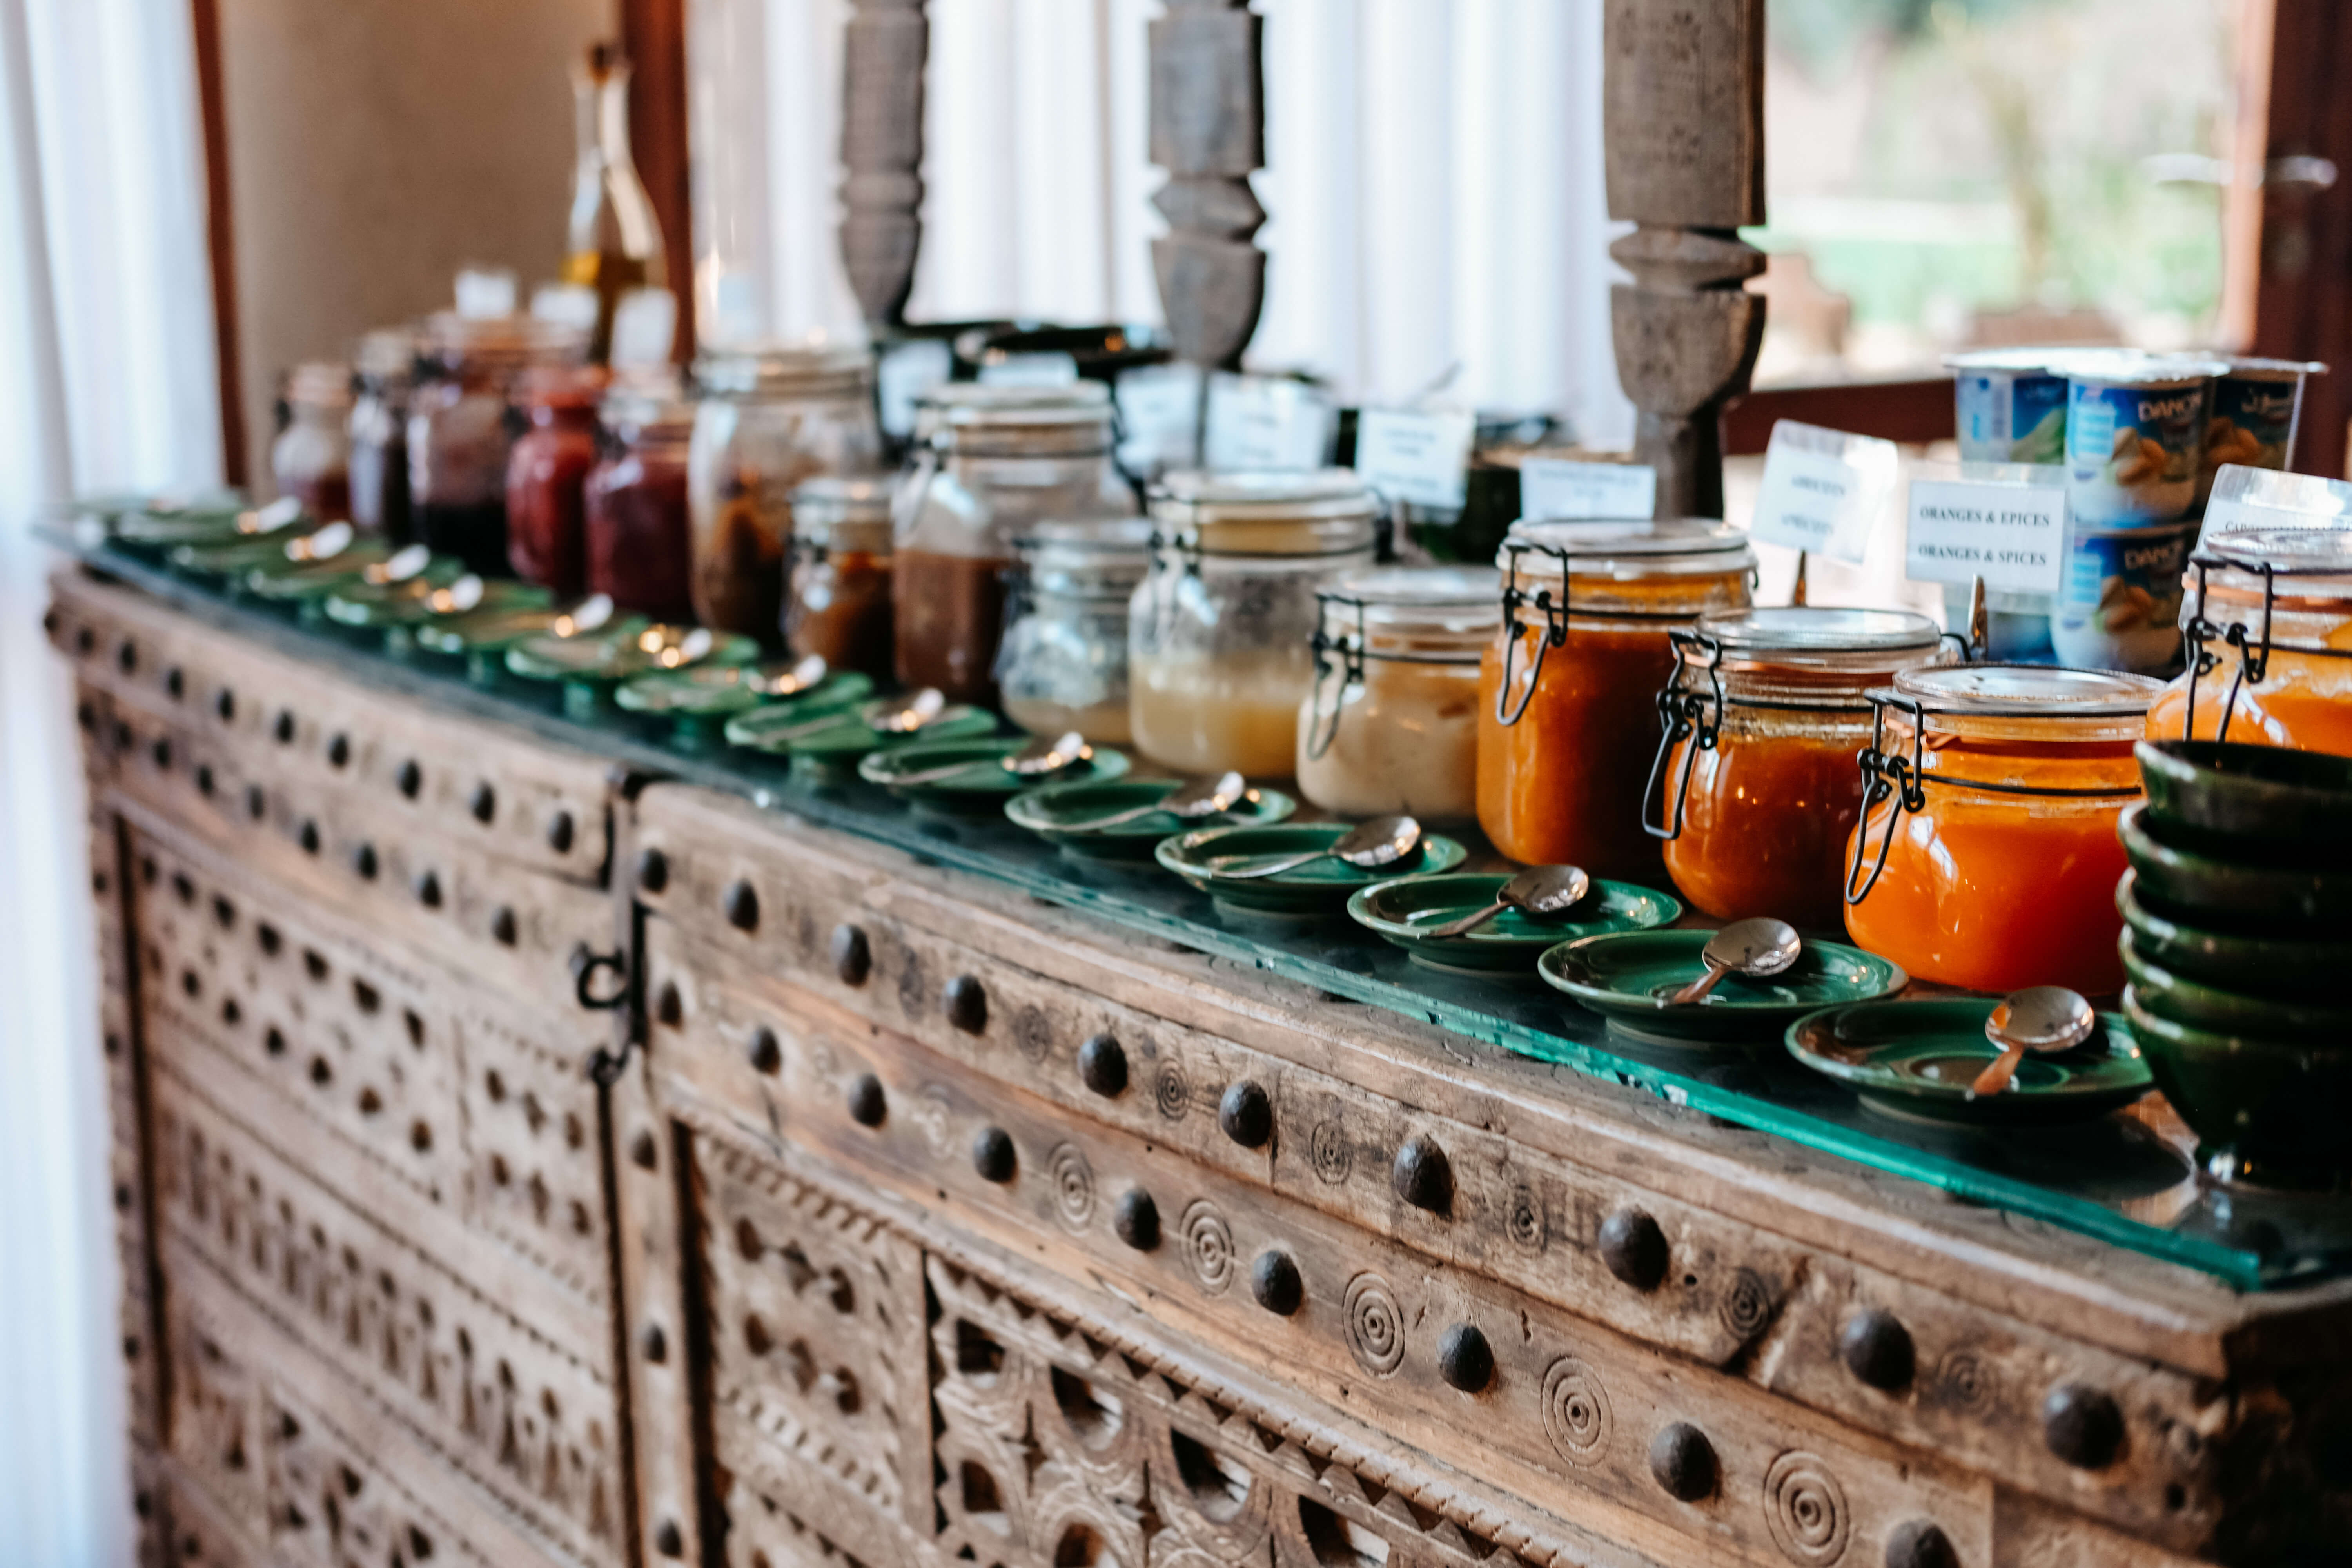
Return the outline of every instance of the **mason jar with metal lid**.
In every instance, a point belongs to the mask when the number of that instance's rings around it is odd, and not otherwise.
[[[793,495],[794,524],[783,627],[787,646],[795,657],[822,656],[832,669],[861,672],[878,681],[890,678],[893,658],[891,487],[887,479],[830,476],[805,482]]]
[[[1132,516],[1137,509],[1133,492],[1113,462],[1113,411],[1108,390],[1097,382],[1045,387],[963,384],[940,388],[924,421],[930,426],[930,447],[902,482],[897,500],[893,583],[897,675],[908,687],[938,687],[952,700],[992,703],[997,700],[993,676],[1003,633],[1006,576],[1013,562],[1013,540],[1048,518]]]
[[[2188,663],[2149,710],[2147,732],[2152,738],[2216,739],[2352,756],[2352,529],[2273,526],[2209,538],[2188,563],[2182,622]]]
[[[1656,699],[1661,731],[1644,802],[1644,826],[1664,842],[1664,861],[1676,887],[1696,908],[1721,921],[1770,915],[1808,929],[1836,930],[1843,921],[1845,853],[1864,797],[1856,757],[1869,738],[1872,707],[1864,693],[1906,668],[1950,661],[1957,652],[1931,618],[1905,611],[1801,606],[1718,611],[1703,615],[1693,630],[1673,629],[1674,669]]]
[[[323,521],[346,520],[351,514],[349,416],[352,402],[352,367],[340,363],[311,363],[297,365],[288,377],[285,391],[286,422],[270,448],[272,475],[279,495],[298,500],[307,515]]]
[[[1657,737],[1655,693],[1667,683],[1675,661],[1669,632],[1691,627],[1701,614],[1749,605],[1757,563],[1743,531],[1709,520],[1516,523],[1500,549],[1502,624],[1482,663],[1477,775],[1479,823],[1502,854],[1527,864],[1575,864],[1600,877],[1654,882],[1663,869],[1656,844],[1643,829],[1642,802]]]
[[[535,368],[583,363],[589,344],[584,330],[531,317],[474,318],[451,313],[436,314],[427,323],[420,384],[411,397],[407,437],[413,538],[437,554],[457,556],[475,574],[502,577],[509,574],[506,489],[514,434],[520,425],[514,395],[523,374]]]
[[[2160,683],[2130,674],[2019,665],[1968,665],[1905,670],[1866,696],[1874,711],[1860,765],[1864,789],[1861,819],[1849,837],[1845,925],[1854,942],[1903,966],[1916,978],[1992,993],[2053,984],[2095,996],[2116,991],[2125,979],[2116,944],[2122,926],[2114,894],[2127,863],[2116,829],[2121,811],[2142,794],[2133,751]]]
[[[1014,542],[1019,563],[1009,593],[1003,649],[996,670],[1003,711],[1015,724],[1035,734],[1056,735],[1075,730],[1091,740],[1124,745],[1132,742],[1129,703],[1128,625],[1131,595],[1150,567],[1152,524],[1139,517],[1041,522]]]
[[[603,457],[585,483],[586,586],[591,593],[607,595],[619,606],[666,622],[691,618],[691,567],[687,473],[695,408],[671,376],[630,378],[615,383],[604,400],[600,416],[606,433]]]
[[[1130,716],[1135,744],[1150,760],[1188,773],[1236,770],[1258,779],[1287,776],[1297,764],[1300,706],[1315,682],[1312,637],[1318,622],[1318,592],[1374,563],[1377,500],[1352,470],[1170,474],[1152,490],[1153,558],[1150,573],[1135,592],[1129,626]]]
[[[373,331],[361,337],[354,359],[354,393],[348,421],[350,516],[355,526],[403,543],[409,536],[411,524],[406,424],[419,345],[416,332],[406,326]]]
[[[793,494],[803,483],[821,475],[870,473],[879,468],[882,448],[873,397],[871,356],[860,347],[774,347],[713,350],[698,359],[694,374],[700,394],[688,455],[688,501],[693,547],[693,605],[704,626],[773,642],[780,634],[787,546],[793,531]]]
[[[1477,717],[1480,660],[1500,621],[1499,574],[1490,568],[1381,568],[1350,576],[1318,592],[1318,621],[1313,636],[1314,684],[1299,712],[1296,773],[1302,796],[1317,806],[1352,818],[1403,812],[1433,826],[1465,826],[1475,821]]]

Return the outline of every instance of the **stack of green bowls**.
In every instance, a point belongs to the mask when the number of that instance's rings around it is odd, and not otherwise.
[[[2116,892],[2126,926],[2119,943],[2129,981],[2123,1005],[2158,1086],[2199,1136],[2209,1173],[2266,1185],[2340,1186],[2352,1175],[2352,758],[2213,742],[2155,742],[2137,748],[2148,798],[2126,811],[2119,827],[2133,868]]]

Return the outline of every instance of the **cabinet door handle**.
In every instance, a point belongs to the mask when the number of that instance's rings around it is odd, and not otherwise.
[[[615,1010],[625,1005],[628,996],[626,952],[617,950],[608,953],[593,953],[583,948],[575,951],[572,961],[575,980],[575,1000],[581,1008],[596,1011]],[[598,971],[607,968],[614,970],[619,982],[608,994],[600,995],[595,991],[594,977]]]

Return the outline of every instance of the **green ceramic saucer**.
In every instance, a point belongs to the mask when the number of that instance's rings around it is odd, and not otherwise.
[[[2127,927],[2118,939],[2119,952],[2136,994],[2147,1011],[2171,1022],[2220,1033],[2328,1042],[2352,1041],[2352,1006],[2288,999],[2225,989],[2176,974],[2140,951],[2136,934]]]
[[[858,776],[915,805],[957,815],[996,814],[1012,796],[1036,786],[1034,780],[1013,773],[1001,765],[1001,761],[1031,743],[1032,736],[1017,735],[967,739],[929,739],[873,752],[858,763]],[[1097,747],[1088,760],[1077,763],[1056,776],[1066,783],[1099,782],[1123,777],[1131,764],[1127,754],[1113,748]],[[961,763],[961,772],[923,784],[899,784],[902,777],[926,773]]]
[[[1538,957],[1548,948],[1586,936],[1663,927],[1680,918],[1684,907],[1671,896],[1629,883],[1596,879],[1585,900],[1561,919],[1540,921],[1511,908],[1465,935],[1436,939],[1423,934],[1427,929],[1466,916],[1489,905],[1510,877],[1500,873],[1456,873],[1451,875],[1412,877],[1363,888],[1349,898],[1347,911],[1356,921],[1405,952],[1417,963],[1446,971],[1533,973]]]
[[[1424,834],[1417,855],[1392,866],[1367,870],[1326,857],[1276,876],[1243,879],[1218,873],[1209,862],[1228,856],[1255,858],[1293,855],[1328,847],[1357,825],[1344,822],[1202,827],[1169,837],[1157,844],[1153,855],[1159,864],[1213,898],[1221,909],[1235,912],[1295,916],[1339,914],[1355,891],[1375,883],[1405,876],[1447,872],[1463,862],[1468,852],[1459,842],[1439,835]]]
[[[2291,854],[2270,863],[2222,858],[2189,849],[2178,842],[2178,831],[2150,819],[2145,800],[2125,807],[2117,829],[2142,890],[2168,907],[2278,924],[2306,921],[2321,922],[2326,930],[2342,931],[2352,925],[2352,869],[2330,869],[2290,863]]]
[[[2025,1057],[2008,1089],[1998,1095],[1976,1096],[1970,1085],[1998,1053],[1983,1031],[1992,1003],[1985,999],[1941,998],[1929,1000],[1870,1002],[1824,1009],[1798,1019],[1786,1032],[1787,1048],[1801,1063],[1852,1087],[1865,1106],[1896,1117],[1987,1126],[2046,1124],[2092,1119],[2137,1100],[2153,1087],[2152,1076],[2124,1018],[2102,1014],[2099,1029],[2080,1047],[2058,1055]]]
[[[2161,828],[2175,828],[2184,847],[2203,847],[2227,859],[2233,840],[2294,852],[2319,850],[2334,858],[2352,854],[2352,758],[2263,745],[2174,740],[2139,742],[2135,749],[2147,795],[2149,817]]]
[[[1180,779],[1129,779],[1058,784],[1026,790],[1005,804],[1006,817],[1075,856],[1098,859],[1149,861],[1159,841],[1183,831],[1186,823],[1171,815],[1157,811],[1104,829],[1073,826],[1165,798],[1183,783]],[[1286,820],[1297,808],[1293,797],[1271,787],[1253,787],[1231,810],[1202,821],[1214,825],[1270,825]]]
[[[2157,1085],[2200,1139],[2200,1164],[2230,1177],[2294,1185],[2334,1183],[2352,1162],[2343,1133],[2352,1117],[2352,1048],[2322,1048],[2322,1041],[2291,1042],[2203,1030],[2166,1019],[2149,1011],[2133,986],[2123,993],[2124,1012],[2148,1061]]]
[[[1610,1026],[1644,1043],[1693,1046],[1776,1037],[1797,1018],[1819,1008],[1884,998],[1908,984],[1905,972],[1886,960],[1847,945],[1809,938],[1791,970],[1766,980],[1730,974],[1699,1005],[1668,1007],[1661,1000],[1706,972],[1700,952],[1714,931],[1676,929],[1599,935],[1554,945],[1541,955],[1538,970],[1545,981],[1610,1020]]]
[[[830,674],[805,690],[777,701],[761,696],[755,680],[757,671],[782,674],[790,665],[724,665],[706,663],[680,669],[656,671],[630,679],[616,689],[614,700],[620,709],[652,719],[670,720],[672,742],[696,750],[720,744],[731,720],[753,710],[782,712],[802,721],[848,708],[871,695],[872,679],[860,672]]]
[[[227,534],[203,542],[176,544],[165,554],[169,565],[181,574],[207,580],[234,579],[241,584],[247,574],[256,568],[273,565],[285,561],[286,545],[312,532],[308,524],[299,522],[261,532]]]
[[[221,492],[176,502],[154,501],[122,510],[113,517],[111,531],[114,538],[133,547],[159,550],[189,543],[221,542],[292,528],[305,521],[298,503],[281,501],[256,510],[234,492]]]
[[[244,591],[262,599],[300,606],[315,612],[329,595],[363,581],[369,569],[383,564],[391,555],[386,546],[373,540],[357,540],[331,554],[313,559],[291,559],[281,552],[277,560],[249,567],[243,575]]]
[[[936,742],[994,735],[999,726],[994,714],[968,705],[950,705],[920,731],[911,733],[877,730],[867,720],[875,703],[865,708],[800,716],[795,720],[769,719],[763,708],[735,717],[726,726],[726,739],[741,748],[789,758],[794,770],[826,780],[854,776],[862,760],[872,753]],[[824,718],[832,721],[800,734],[787,733],[803,722],[813,726]]]
[[[751,638],[683,626],[630,623],[614,631],[564,637],[551,631],[525,637],[505,649],[507,670],[524,679],[562,683],[564,713],[576,720],[587,721],[605,716],[618,683],[655,670],[677,669],[701,663],[742,664],[758,658],[760,646]]]
[[[508,580],[487,580],[465,573],[461,563],[441,557],[425,571],[397,582],[381,582],[370,579],[341,588],[328,596],[323,606],[327,619],[347,626],[386,630],[414,628],[433,621],[449,621],[497,608],[547,610],[553,600],[548,588]]]
[[[2142,958],[2182,976],[2218,985],[2313,994],[2335,988],[2352,969],[2352,938],[2341,941],[2246,935],[2199,928],[2180,922],[2168,913],[2147,906],[2139,896],[2137,872],[2126,872],[2118,884],[2116,901]]]

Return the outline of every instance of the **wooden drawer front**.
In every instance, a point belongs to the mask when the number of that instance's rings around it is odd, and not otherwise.
[[[276,1563],[290,1568],[499,1568],[574,1563],[578,1560],[543,1542],[531,1541],[488,1499],[467,1493],[463,1483],[336,1374],[318,1369],[204,1262],[191,1255],[177,1258],[170,1348],[177,1368],[164,1501],[181,1564]]]
[[[994,1092],[1015,1089],[1042,1100],[1036,1144],[1022,1146],[1023,1188],[1074,1128],[1118,1130],[1246,1190],[1288,1197],[1344,1227],[1410,1247],[1418,1269],[1445,1267],[1506,1286],[1660,1350],[1698,1361],[1906,1447],[1938,1453],[2185,1549],[2204,1538],[2220,1511],[2220,1438],[2231,1416],[2227,1400],[2183,1374],[2081,1343],[1808,1248],[1644,1187],[1622,1173],[1572,1164],[1491,1131],[1416,1110],[1331,1077],[1150,1016],[893,919],[821,902],[826,868],[814,861],[791,883],[774,870],[756,893],[764,919],[752,933],[700,919],[689,933],[665,913],[645,921],[649,1031],[656,1062],[755,1133],[791,1140],[845,1127],[862,1042],[911,1035]],[[874,1060],[894,1110],[882,1141],[922,1149],[985,1201],[1006,1202],[1006,1192],[972,1178],[968,1142],[980,1129],[942,1114],[935,1088],[893,1066],[895,1046]],[[2073,1383],[2110,1393],[2130,1433],[2122,1458],[2097,1473],[2068,1468],[2043,1443],[2041,1407],[2051,1390]],[[787,886],[821,928],[835,913],[855,913],[873,966],[863,985],[847,986],[794,938],[762,942],[773,886]],[[1842,1339],[1864,1313],[1892,1318],[1915,1365],[1892,1389],[1867,1385],[1847,1363]],[[1614,1215],[1647,1215],[1666,1245],[1664,1279],[1646,1290],[1618,1278],[1601,1237]],[[1433,1215],[1400,1196],[1396,1166],[1408,1147],[1443,1156],[1451,1200]],[[716,906],[696,868],[709,855],[740,876],[744,849],[670,851],[667,906]],[[1266,1147],[1246,1149],[1221,1130],[1219,1102],[1244,1081],[1265,1091]],[[1111,1097],[1087,1089],[1076,1060],[1080,1044],[1105,1035],[1122,1043],[1129,1084]],[[969,1032],[948,1022],[940,992],[959,976],[983,998],[982,1026]],[[1101,1219],[1111,1198],[1098,1182],[1094,1253],[1121,1261]]]
[[[536,742],[415,701],[334,679],[333,671],[278,656],[137,595],[64,574],[56,580],[52,642],[76,661],[82,675],[148,715],[173,715],[173,726],[240,782],[272,784],[314,800],[331,795],[352,813],[450,840],[458,851],[593,882],[600,878],[609,855],[606,764],[599,758]]]
[[[396,962],[285,892],[157,833],[133,836],[138,920],[149,1013],[167,1024],[156,1049],[199,1050],[269,1086],[293,1112],[325,1125],[425,1200],[502,1239],[584,1300],[609,1300],[608,1217],[604,1193],[596,1091],[573,1054],[553,1051],[477,1005],[474,988]],[[369,1191],[344,1194],[366,1205]]]
[[[182,715],[151,715],[120,705],[130,741],[116,782],[125,795],[232,862],[365,923],[374,941],[428,955],[471,980],[520,1016],[577,1020],[587,1030],[601,1026],[578,1009],[574,968],[583,954],[612,946],[610,905],[600,889],[486,854],[460,838],[409,826],[374,803],[358,803],[304,776],[253,771],[245,758],[187,724]]]
[[[338,1200],[176,1079],[165,1079],[155,1115],[161,1204],[171,1238],[165,1266],[176,1311],[189,1269],[228,1280],[331,1372],[315,1374],[354,1384],[398,1415],[440,1455],[583,1562],[621,1562],[625,1532],[617,1402],[610,1381],[591,1363],[565,1351],[536,1328],[546,1307],[509,1279],[458,1274]],[[250,1438],[223,1427],[204,1447],[223,1455],[243,1443],[253,1486],[259,1486]],[[183,1397],[174,1380],[175,1447]],[[202,1405],[204,1410],[236,1408],[234,1401]]]

